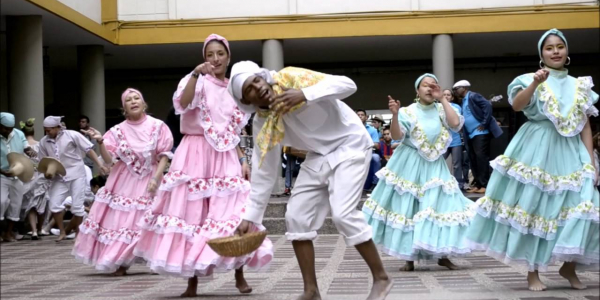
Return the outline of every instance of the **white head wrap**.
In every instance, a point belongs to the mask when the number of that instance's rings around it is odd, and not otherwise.
[[[14,127],[15,125],[15,118],[13,114],[5,112],[1,112],[0,115],[0,124],[6,127]]]
[[[264,79],[270,84],[275,84],[271,72],[274,72],[260,67],[255,63],[251,61],[242,61],[233,65],[230,78],[228,85],[228,91],[234,99],[240,109],[246,113],[252,113],[256,111],[255,106],[241,103],[243,96],[242,88],[245,82],[250,76],[255,75],[259,76]]]
[[[52,128],[61,126],[61,121],[62,117],[58,116],[49,116],[45,118],[43,123],[43,127],[48,128]]]

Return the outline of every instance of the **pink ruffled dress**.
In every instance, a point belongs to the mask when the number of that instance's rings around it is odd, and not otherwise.
[[[186,109],[180,106],[181,95],[191,75],[182,79],[174,96],[174,106],[177,113],[181,115],[181,132],[185,135],[176,151],[168,173],[163,178],[156,200],[151,209],[147,211],[140,224],[143,229],[142,235],[134,253],[147,261],[149,266],[154,272],[186,277],[211,275],[214,269],[232,270],[244,266],[259,270],[272,260],[273,246],[270,240],[266,239],[258,250],[248,255],[240,257],[221,257],[208,246],[207,241],[213,238],[231,236],[241,221],[241,216],[250,192],[250,183],[244,179],[236,150],[240,131],[250,118],[240,110],[226,89],[228,81],[221,81],[209,75],[199,77],[193,102]],[[265,230],[261,225],[253,230]]]
[[[72,254],[78,259],[87,264],[94,265],[97,270],[105,272],[114,272],[121,266],[129,266],[134,262],[135,258],[133,251],[139,239],[142,230],[137,226],[145,212],[151,205],[155,197],[146,192],[147,187],[150,180],[156,171],[159,159],[163,156],[172,157],[173,138],[171,132],[165,123],[147,115],[143,120],[137,122],[125,121],[111,128],[104,136],[104,145],[113,158],[114,165],[105,185],[97,193],[89,215],[79,227],[79,231]]]

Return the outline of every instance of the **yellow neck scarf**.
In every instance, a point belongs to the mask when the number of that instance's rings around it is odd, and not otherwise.
[[[267,111],[257,111],[258,116],[266,119],[256,138],[256,145],[260,150],[260,156],[259,167],[261,166],[267,152],[272,149],[282,141],[285,135],[285,127],[283,121],[283,115],[275,112],[275,107]],[[291,67],[287,67],[273,75],[273,79],[275,83],[272,87],[276,95],[284,93],[282,88],[293,89],[300,89],[308,87],[318,83],[326,76],[325,74],[300,68]],[[306,103],[302,103],[290,109],[290,113],[302,107]]]

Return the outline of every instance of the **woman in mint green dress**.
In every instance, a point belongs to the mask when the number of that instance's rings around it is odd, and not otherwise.
[[[574,273],[576,265],[598,266],[600,253],[599,244],[599,195],[594,185],[597,175],[594,163],[592,136],[588,117],[597,115],[598,111],[594,106],[599,96],[591,90],[593,85],[591,77],[572,78],[564,67],[570,63],[567,40],[560,31],[553,29],[544,34],[538,44],[541,69],[536,72],[518,76],[508,87],[509,102],[515,111],[523,111],[529,121],[522,126],[503,154],[490,163],[494,169],[485,196],[477,201],[477,213],[467,233],[467,242],[472,249],[487,250],[487,254],[506,263],[521,263],[529,266],[528,281],[530,290],[537,291],[546,289],[538,275],[538,270],[544,270],[556,261],[564,262],[559,272],[576,290],[585,288]]]
[[[446,256],[467,254],[471,251],[464,242],[464,236],[470,219],[475,212],[470,208],[473,203],[463,196],[456,180],[449,170],[443,156],[452,141],[450,130],[457,132],[461,129],[464,119],[443,96],[434,74],[424,74],[416,80],[417,100],[415,104],[399,109],[399,103],[389,96],[389,108],[393,114],[391,128],[393,140],[402,140],[402,145],[398,147],[385,167],[376,174],[380,179],[370,198],[364,204],[363,211],[368,222],[373,228],[373,241],[386,253],[407,261],[400,271],[414,271],[414,260],[439,259],[437,264],[453,269],[457,268]],[[435,103],[437,98],[441,103]]]

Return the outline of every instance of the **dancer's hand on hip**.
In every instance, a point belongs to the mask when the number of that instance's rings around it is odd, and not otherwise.
[[[235,234],[241,236],[242,236],[248,233],[250,229],[251,222],[246,220],[242,220],[242,221],[235,231]]]

